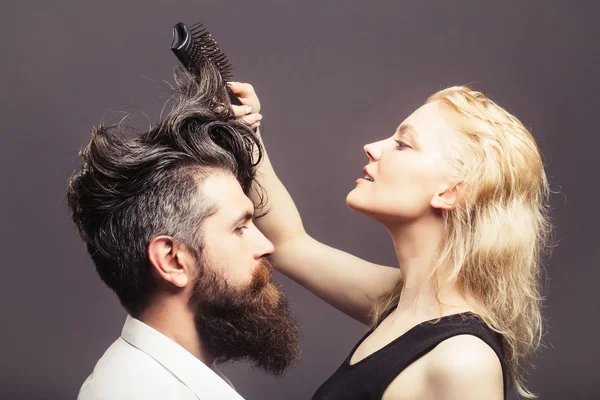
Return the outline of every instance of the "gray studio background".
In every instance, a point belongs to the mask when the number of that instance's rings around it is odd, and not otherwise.
[[[89,141],[91,127],[104,119],[111,122],[109,110],[139,108],[156,121],[166,95],[159,82],[170,77],[176,60],[169,50],[173,23],[203,21],[233,62],[236,80],[253,82],[262,100],[266,142],[276,169],[297,202],[308,231],[317,239],[375,262],[396,265],[390,239],[377,224],[346,209],[344,200],[365,163],[362,144],[386,136],[433,92],[453,84],[472,84],[518,116],[532,130],[542,150],[553,189],[552,203],[556,237],[560,242],[546,268],[548,276],[546,310],[549,332],[530,378],[531,387],[545,399],[599,399],[600,331],[598,289],[600,168],[598,126],[600,82],[598,3],[590,1],[509,1],[498,2],[406,1],[222,1],[120,0],[3,1],[0,19],[2,58],[0,64],[2,142],[0,146],[1,205],[0,330],[0,399],[72,399],[102,353],[119,335],[125,315],[114,295],[102,285],[68,215],[64,194],[68,177],[79,166],[77,151]],[[283,379],[275,380],[238,363],[224,369],[246,399],[307,399],[338,366],[367,328],[334,310],[291,281],[277,275],[303,328],[302,362]]]

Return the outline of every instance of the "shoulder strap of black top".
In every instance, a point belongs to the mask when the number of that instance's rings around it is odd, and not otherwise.
[[[506,370],[500,336],[489,328],[476,314],[467,313],[445,317],[436,322],[425,322],[407,333],[402,339],[386,350],[384,354],[380,354],[379,362],[382,367],[381,371],[385,371],[385,378],[380,381],[381,385],[378,389],[378,398],[380,398],[391,382],[409,365],[429,352],[443,341],[452,337],[466,334],[478,337],[491,347],[496,353],[500,360],[503,374],[504,394],[505,400],[507,395],[507,383]]]

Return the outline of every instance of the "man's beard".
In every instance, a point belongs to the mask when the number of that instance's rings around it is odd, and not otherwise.
[[[246,288],[233,288],[205,262],[199,261],[200,273],[194,284],[193,291],[189,301],[189,305],[194,314],[196,327],[204,346],[217,362],[245,360],[252,362],[254,366],[276,376],[282,376],[288,367],[298,359],[300,335],[298,324],[289,311],[287,299],[271,281],[273,267],[267,259],[263,259],[261,263],[254,271],[251,282]]]

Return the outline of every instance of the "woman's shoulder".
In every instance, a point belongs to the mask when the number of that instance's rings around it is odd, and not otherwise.
[[[445,340],[435,347],[429,355],[426,369],[427,379],[435,397],[435,393],[445,394],[448,399],[458,398],[463,399],[478,399],[483,398],[490,399],[503,399],[503,376],[502,366],[497,354],[489,345],[477,336],[465,334],[454,336]]]

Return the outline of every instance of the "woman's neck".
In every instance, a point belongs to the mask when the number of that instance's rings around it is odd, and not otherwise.
[[[471,310],[472,308],[461,293],[456,284],[447,284],[437,288],[431,276],[436,258],[445,233],[443,222],[439,216],[431,215],[409,224],[398,224],[387,227],[393,241],[403,281],[403,286],[398,305],[397,311],[403,313],[414,313],[415,317],[428,319],[442,315]]]

